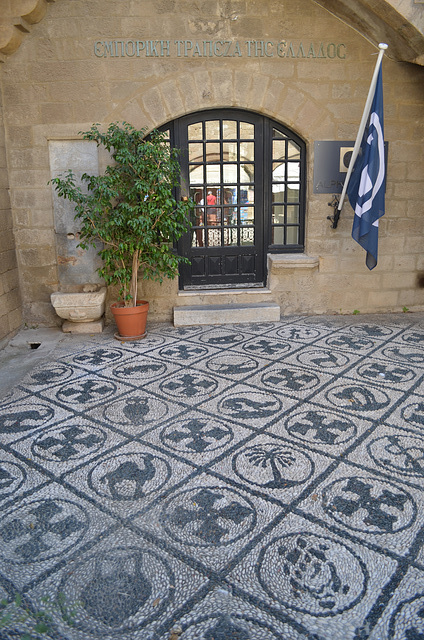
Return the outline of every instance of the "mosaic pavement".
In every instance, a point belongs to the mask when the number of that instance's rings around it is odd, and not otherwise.
[[[9,599],[19,592],[30,611],[38,611],[46,597],[59,604],[54,611],[54,638],[73,640],[351,640],[422,640],[424,636],[424,316],[404,313],[396,316],[286,318],[278,323],[176,329],[168,325],[151,326],[147,338],[134,344],[114,341],[112,332],[86,338],[68,336],[55,350],[54,357],[30,373],[0,404],[0,493],[2,512],[0,523],[0,598]],[[12,630],[0,632],[1,639],[21,637]],[[74,613],[72,626],[67,614]]]

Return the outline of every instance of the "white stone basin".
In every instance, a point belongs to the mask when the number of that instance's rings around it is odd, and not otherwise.
[[[51,302],[58,316],[71,322],[80,323],[92,322],[100,319],[103,314],[105,309],[106,287],[104,287],[94,292],[70,293],[55,292],[51,294]]]

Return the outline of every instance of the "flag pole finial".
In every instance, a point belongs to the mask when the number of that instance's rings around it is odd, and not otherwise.
[[[379,43],[379,45],[378,45],[380,50],[384,50],[388,49],[388,44],[384,43]]]

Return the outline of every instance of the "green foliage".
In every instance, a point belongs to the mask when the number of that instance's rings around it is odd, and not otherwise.
[[[41,638],[49,638],[54,637],[53,618],[53,613],[61,608],[65,597],[64,594],[59,594],[58,601],[51,601],[49,597],[42,597],[43,609],[38,610],[34,610],[30,608],[19,593],[16,594],[13,600],[4,599],[0,601],[0,629],[10,633],[12,638],[20,638],[20,640],[41,640]],[[75,613],[74,609],[66,617],[65,621],[72,626]]]
[[[403,313],[405,313],[409,312],[409,308],[405,306],[402,308]]]
[[[126,306],[135,306],[138,272],[141,268],[143,279],[162,281],[164,277],[173,278],[177,275],[179,262],[184,260],[173,251],[173,244],[190,226],[190,211],[193,205],[191,201],[177,201],[173,194],[179,183],[180,173],[177,150],[171,148],[165,140],[164,134],[155,130],[146,138],[146,130],[137,130],[127,122],[110,124],[106,133],[102,133],[95,123],[88,132],[80,132],[84,139],[93,141],[109,150],[113,161],[102,176],[83,174],[82,179],[89,189],[87,194],[78,186],[72,170],[51,180],[59,196],[75,203],[75,218],[81,222],[79,246],[84,249],[99,242],[103,245],[99,253],[104,263],[98,272],[108,285],[118,285],[120,294]]]
[[[353,315],[357,315],[360,314],[360,311],[356,309],[353,311]]]

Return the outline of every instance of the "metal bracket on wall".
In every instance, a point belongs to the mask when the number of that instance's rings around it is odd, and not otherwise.
[[[334,211],[334,214],[330,216],[326,216],[328,217],[326,218],[332,222],[332,227],[333,229],[337,228],[338,223],[340,215],[340,211],[338,210],[339,200],[339,196],[334,194],[331,202],[328,203],[328,207],[329,206],[333,207]]]

